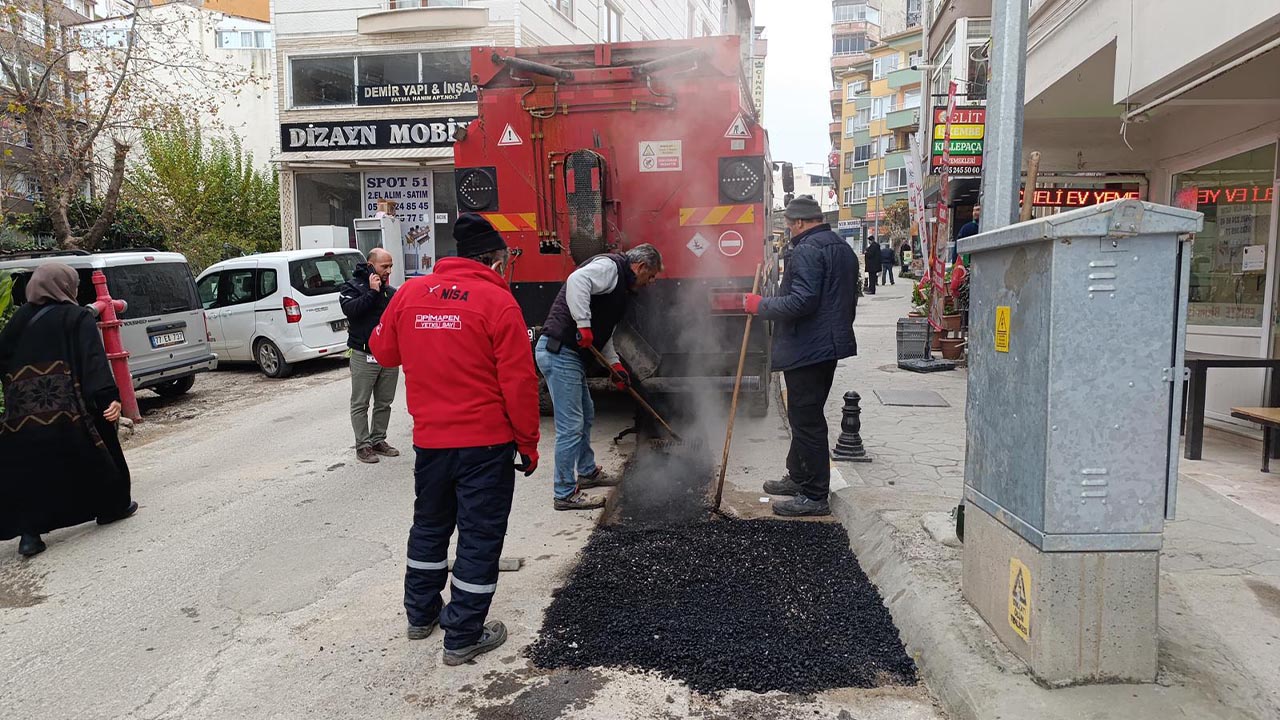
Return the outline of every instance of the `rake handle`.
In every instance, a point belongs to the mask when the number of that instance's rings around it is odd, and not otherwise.
[[[672,438],[683,443],[683,440],[662,417],[634,388],[630,383],[626,383],[626,389],[634,400],[654,418],[669,434]],[[622,380],[617,374],[600,351],[592,345],[587,345],[588,349],[601,365],[610,372],[610,377],[616,381],[621,382]]]
[[[747,314],[735,379],[721,464],[719,472],[713,509],[719,511],[721,504],[723,491],[739,399],[741,387],[752,324],[752,316]],[[761,278],[763,263],[757,265],[754,278],[752,294],[758,294],[760,290]]]

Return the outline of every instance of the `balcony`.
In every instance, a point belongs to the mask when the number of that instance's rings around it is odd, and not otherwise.
[[[922,80],[922,72],[918,70],[913,70],[908,67],[892,71],[887,76],[888,87],[895,90],[905,87],[917,86],[921,84]]]
[[[440,30],[485,28],[488,24],[488,9],[484,7],[470,7],[467,0],[383,0],[381,9],[366,13],[358,17],[358,32],[363,35],[369,35]]]
[[[865,21],[846,21],[832,23],[832,35],[838,35],[864,33],[869,33],[873,35],[877,35],[879,31],[879,26]]]
[[[834,72],[840,72],[861,64],[870,62],[871,58],[866,52],[838,55],[834,55],[831,60],[831,67]]]
[[[893,148],[883,156],[883,170],[889,170],[896,169],[904,167],[909,158],[908,147]]]
[[[841,133],[842,124],[840,121],[836,121],[829,124],[829,134],[833,140],[838,139]]]
[[[918,107],[907,107],[891,112],[886,115],[886,129],[892,131],[915,127],[919,125],[919,115],[920,111]]]

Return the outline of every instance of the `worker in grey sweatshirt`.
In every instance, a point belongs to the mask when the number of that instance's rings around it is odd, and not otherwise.
[[[587,369],[596,362],[589,348],[593,347],[604,356],[616,375],[615,385],[624,390],[631,380],[613,346],[612,337],[615,328],[622,319],[635,291],[650,284],[662,270],[662,259],[658,250],[650,244],[642,244],[623,253],[605,254],[589,259],[569,276],[552,305],[535,350],[536,362],[547,383],[554,409],[556,431],[554,503],[555,510],[586,510],[604,506],[604,499],[583,494],[584,489],[616,485],[618,479],[609,477],[596,463],[589,441],[595,410],[586,385]]]

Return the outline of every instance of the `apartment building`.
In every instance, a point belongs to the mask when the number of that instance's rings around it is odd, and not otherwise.
[[[831,68],[834,86],[830,95],[833,118],[830,131],[833,148],[829,165],[840,202],[837,231],[858,245],[873,231],[881,206],[879,191],[887,167],[885,156],[899,151],[898,138],[910,125],[901,125],[907,96],[909,74],[916,77],[914,102],[919,102],[919,75],[908,73],[913,58],[912,50],[919,51],[921,13],[919,0],[833,0],[833,49]],[[887,115],[894,112],[894,130],[888,129]]]
[[[455,252],[451,229],[457,214],[451,145],[456,128],[476,117],[477,88],[470,84],[470,48],[479,45],[513,46],[575,44],[681,38],[734,33],[742,37],[744,73],[749,69],[754,37],[753,0],[334,0],[274,0],[272,17],[277,35],[278,116],[281,151],[276,157],[281,177],[282,244],[294,248],[303,232],[353,233],[353,220],[375,215],[378,193],[370,188],[389,182],[420,189],[411,201],[401,203],[397,212],[411,242],[430,232],[435,237],[438,256]],[[408,142],[389,143],[391,124],[413,128]],[[374,127],[373,137],[360,132]]]

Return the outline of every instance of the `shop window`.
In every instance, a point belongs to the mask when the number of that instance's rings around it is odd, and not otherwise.
[[[447,170],[438,170],[433,173],[434,208],[432,213],[446,222],[436,222],[434,226],[437,257],[448,257],[457,255],[456,243],[452,234],[454,222],[458,216],[455,181],[455,173]]]
[[[355,58],[349,55],[328,57],[296,58],[291,61],[292,105],[297,106],[352,105],[356,103],[355,80]]]
[[[1264,313],[1266,280],[1269,268],[1276,264],[1267,256],[1270,234],[1275,175],[1276,146],[1272,144],[1218,161],[1175,176],[1173,186],[1173,204],[1196,209],[1204,214],[1204,230],[1194,238],[1188,312],[1188,324],[1212,326],[1262,327]]]
[[[295,180],[298,221],[298,227],[313,226],[340,226],[353,233],[353,221],[361,216],[362,198],[360,172],[333,172],[329,173],[298,173]]]
[[[419,56],[415,52],[405,54],[395,54],[362,56],[358,58],[359,74],[359,85],[368,86],[419,82]]]

